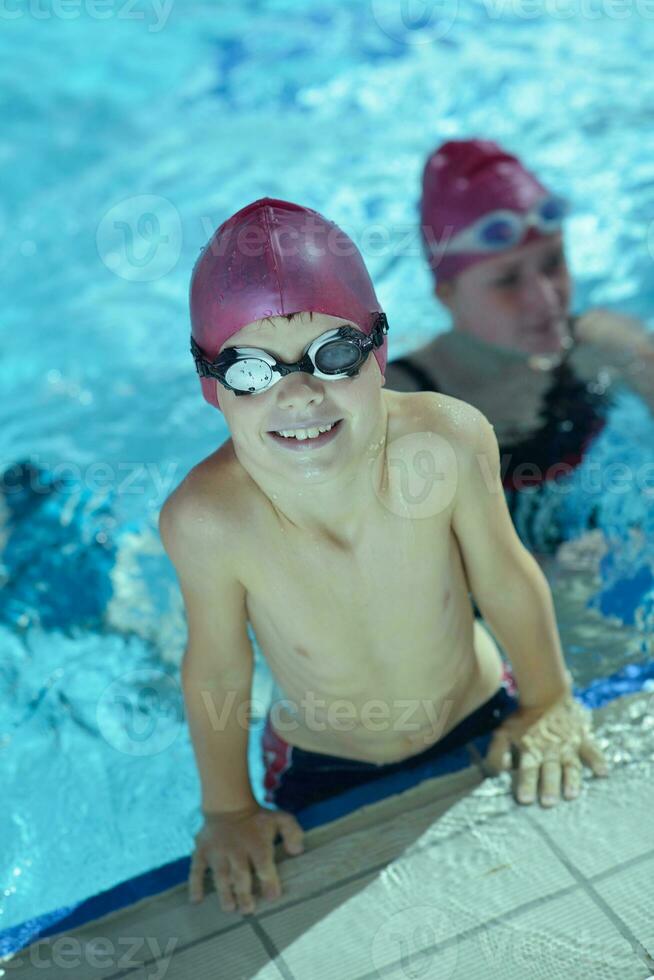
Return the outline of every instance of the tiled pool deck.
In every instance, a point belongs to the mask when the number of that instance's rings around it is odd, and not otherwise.
[[[486,779],[482,761],[488,737],[470,742],[465,766],[305,832],[305,853],[295,857],[278,856],[283,895],[273,903],[258,899],[254,916],[222,912],[212,887],[200,905],[190,906],[184,884],[69,931],[40,940],[3,965],[7,977],[88,980],[93,977],[179,980],[452,980],[645,980],[654,974],[654,691],[620,698],[593,712],[596,732],[612,764],[609,779],[598,779],[586,768],[581,798],[550,808],[517,805],[511,794],[511,773]]]

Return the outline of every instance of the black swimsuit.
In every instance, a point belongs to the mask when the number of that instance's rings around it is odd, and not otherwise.
[[[552,372],[552,383],[545,396],[541,413],[542,425],[530,436],[517,443],[500,445],[502,480],[511,514],[521,537],[531,539],[537,550],[548,550],[560,542],[561,538],[548,520],[549,533],[546,537],[529,534],[525,522],[527,508],[530,513],[529,525],[533,523],[536,488],[543,489],[580,464],[587,449],[605,426],[607,413],[612,401],[607,395],[591,391],[568,364],[573,345],[561,362]],[[394,367],[398,365],[410,374],[421,390],[440,391],[437,380],[406,358],[400,358],[391,362]],[[576,317],[570,317],[569,325],[573,341]],[[517,524],[520,511],[522,528]],[[523,499],[529,496],[529,508]],[[526,495],[520,491],[530,491]]]

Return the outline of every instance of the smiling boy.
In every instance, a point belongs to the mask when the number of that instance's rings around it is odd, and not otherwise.
[[[315,212],[284,201],[261,199],[238,212],[218,229],[195,265],[191,287],[192,347],[205,399],[224,413],[232,437],[188,474],[161,509],[160,534],[178,575],[187,613],[188,641],[182,666],[185,706],[202,784],[204,825],[197,836],[189,884],[192,901],[201,899],[203,873],[210,866],[223,909],[252,910],[253,871],[266,898],[281,892],[272,852],[277,831],[291,854],[301,850],[302,829],[292,814],[308,804],[401,767],[412,766],[496,728],[487,759],[496,771],[509,766],[511,747],[520,755],[516,797],[522,802],[577,796],[583,761],[600,774],[606,763],[590,732],[590,714],[571,697],[571,678],[565,669],[549,589],[540,569],[515,535],[501,489],[497,440],[484,415],[463,401],[431,393],[404,394],[383,389],[388,326],[359,252],[342,230]],[[250,787],[247,760],[248,727],[243,709],[250,697],[253,655],[246,628],[249,619],[283,698],[273,705],[265,733],[267,799],[280,809],[259,806]],[[513,676],[506,672],[493,637],[473,616],[471,594],[511,661]],[[507,690],[515,680],[520,703]]]

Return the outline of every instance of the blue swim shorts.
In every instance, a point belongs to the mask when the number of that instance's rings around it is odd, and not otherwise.
[[[347,791],[368,782],[408,769],[414,768],[464,746],[473,739],[491,732],[518,707],[517,690],[514,678],[509,666],[505,664],[501,686],[490,699],[457,724],[446,736],[423,751],[398,762],[383,764],[370,763],[306,750],[290,745],[272,727],[269,710],[262,738],[265,801],[295,814],[308,806]]]

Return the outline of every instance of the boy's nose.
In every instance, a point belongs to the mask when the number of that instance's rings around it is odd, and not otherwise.
[[[304,402],[322,400],[322,382],[307,372],[297,371],[285,376],[276,384],[278,404],[282,406],[296,405],[299,401]]]

